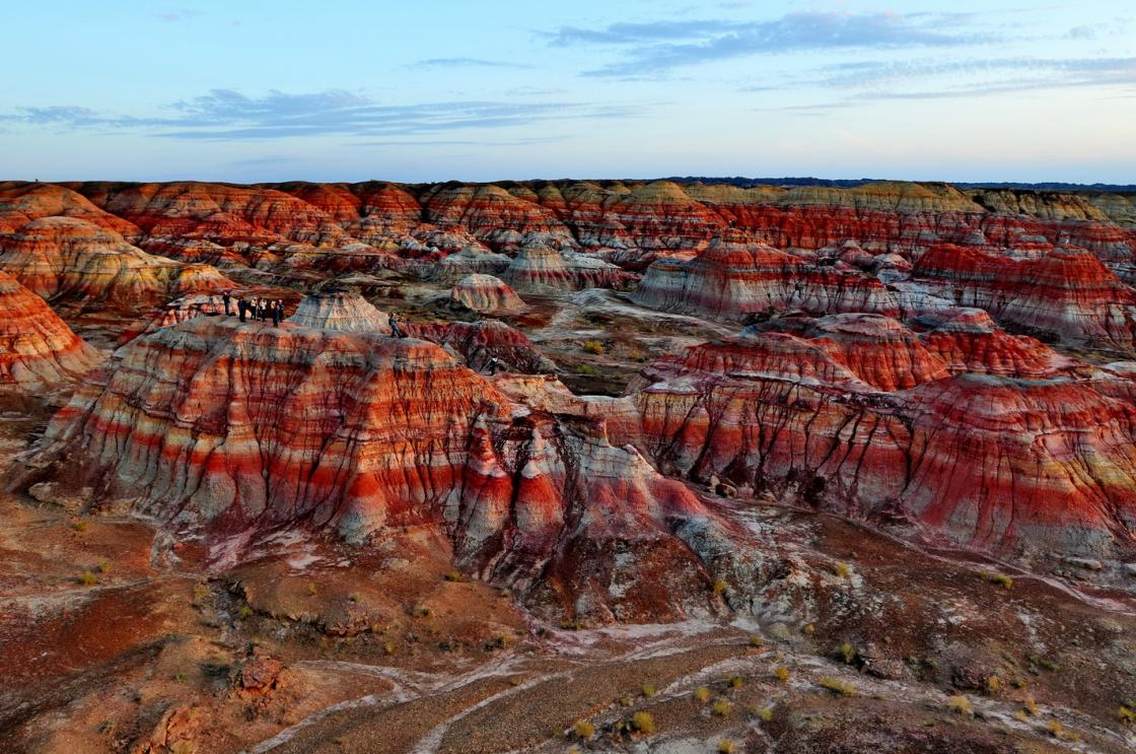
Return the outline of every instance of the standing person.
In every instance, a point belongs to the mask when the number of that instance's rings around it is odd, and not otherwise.
[[[231,316],[231,311],[230,306],[231,298],[230,291],[226,289],[222,294],[222,298],[224,307],[224,312],[226,316]]]
[[[278,305],[279,302],[272,302],[270,306],[272,321],[274,327],[279,327],[281,319],[281,311]]]
[[[248,308],[248,304],[242,299],[238,299],[237,305],[239,314],[239,321],[243,323],[246,322],[246,317]]]
[[[392,312],[389,318],[389,322],[391,329],[391,333],[392,337],[401,338],[405,337],[399,326],[396,314]]]
[[[285,316],[285,306],[284,301],[281,299],[276,302],[277,306],[278,314],[281,320],[283,320]]]

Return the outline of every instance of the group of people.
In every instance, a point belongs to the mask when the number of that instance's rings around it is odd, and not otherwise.
[[[237,312],[241,322],[246,322],[249,316],[258,321],[266,321],[270,319],[274,326],[278,326],[284,317],[285,307],[283,300],[253,297],[250,302],[238,297],[236,304]],[[225,312],[227,316],[232,314],[232,294],[226,290],[222,295]]]

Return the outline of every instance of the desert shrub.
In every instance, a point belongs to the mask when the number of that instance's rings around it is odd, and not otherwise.
[[[71,528],[75,531],[81,533],[86,531],[88,525],[86,521],[78,520],[71,524]]]
[[[778,681],[785,683],[790,679],[791,671],[786,667],[780,666],[775,668],[773,672]]]
[[[845,642],[840,645],[838,650],[838,654],[843,661],[847,664],[851,664],[856,660],[858,653],[855,647],[851,643]]]
[[[361,596],[358,592],[354,592],[348,595],[348,600],[352,603],[357,603],[361,602]]]
[[[631,721],[632,728],[637,731],[645,735],[652,735],[656,729],[654,718],[648,711],[638,711],[633,714]]]
[[[309,595],[314,596],[318,594],[317,585],[313,582],[308,582],[306,589]]]
[[[1036,717],[1039,713],[1038,705],[1032,696],[1028,696],[1024,702],[1024,710],[1028,715]]]
[[[734,676],[729,679],[728,684],[731,688],[736,689],[741,688],[744,683],[744,679],[740,676]]]
[[[583,342],[582,346],[582,350],[589,354],[600,355],[605,352],[605,346],[600,340],[591,339]]]
[[[246,619],[252,616],[253,612],[252,608],[247,604],[242,604],[238,610],[238,617],[241,619]]]
[[[973,708],[968,698],[963,695],[955,695],[948,698],[947,704],[949,709],[953,712],[960,715],[969,716],[973,716]]]
[[[1131,707],[1122,704],[1118,709],[1117,716],[1122,723],[1131,724],[1136,723],[1136,712]]]
[[[79,583],[84,586],[90,587],[98,584],[99,582],[98,576],[93,572],[89,570],[85,570],[79,575],[78,579]]]
[[[456,570],[451,570],[444,575],[444,579],[449,582],[455,582],[453,583],[463,582],[466,580],[463,574]]]
[[[830,676],[824,676],[819,679],[818,684],[819,686],[840,696],[850,697],[855,695],[856,691],[855,686],[851,683],[845,680]]]
[[[837,562],[834,566],[834,573],[841,578],[848,579],[852,573],[852,568],[848,563],[842,562]]]
[[[730,701],[723,698],[718,698],[711,707],[712,714],[719,717],[727,717],[731,712],[733,707]]]
[[[986,678],[985,684],[987,693],[993,695],[999,693],[1002,689],[1003,685],[1002,681],[998,675],[991,675]]]
[[[1013,589],[1014,582],[1012,577],[1006,574],[995,572],[984,572],[983,577],[989,582],[997,585],[1007,590]]]
[[[587,376],[596,376],[600,374],[600,370],[597,368],[589,364],[581,364],[576,367],[576,373]]]
[[[643,696],[648,698],[653,697],[657,693],[657,689],[653,684],[649,683],[644,683],[641,688]]]
[[[722,738],[718,744],[717,751],[721,754],[734,754],[737,750],[737,745],[730,739]]]
[[[583,740],[589,740],[595,735],[596,729],[594,724],[587,720],[578,720],[573,726],[573,733],[579,738]]]
[[[693,693],[694,699],[700,703],[704,703],[708,702],[711,696],[710,690],[706,687],[697,687]]]
[[[773,717],[773,707],[765,707],[757,710],[757,716],[761,721],[766,722],[770,722]]]
[[[394,655],[396,651],[396,646],[394,642],[389,640],[383,644],[384,651],[386,655]]]
[[[763,642],[760,636],[755,634],[750,636],[748,642],[750,647],[757,648],[763,648]]]
[[[716,579],[712,585],[712,589],[715,594],[720,595],[724,593],[728,587],[728,583],[722,579]]]

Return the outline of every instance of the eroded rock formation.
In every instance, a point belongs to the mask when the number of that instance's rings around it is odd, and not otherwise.
[[[0,271],[0,388],[11,387],[24,391],[37,391],[77,381],[101,363],[103,358],[100,353],[77,336],[50,308],[42,299],[22,286],[9,275]]]
[[[480,274],[471,274],[462,278],[450,291],[450,300],[473,311],[484,314],[516,314],[527,308],[524,302],[504,281],[490,275]]]

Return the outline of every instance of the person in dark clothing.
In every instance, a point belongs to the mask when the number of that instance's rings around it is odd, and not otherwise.
[[[242,323],[246,322],[246,317],[248,308],[248,304],[242,299],[238,299],[237,305],[239,314],[239,319]]]
[[[400,338],[404,338],[405,336],[401,329],[400,329],[396,315],[392,313],[389,318],[389,322],[391,329],[391,333],[392,337]]]
[[[231,298],[230,291],[226,290],[222,293],[222,297],[224,308],[224,312],[226,316],[231,315],[231,307],[230,309]]]
[[[270,307],[273,326],[278,327],[281,321],[281,308],[278,306],[279,302],[273,302]]]

